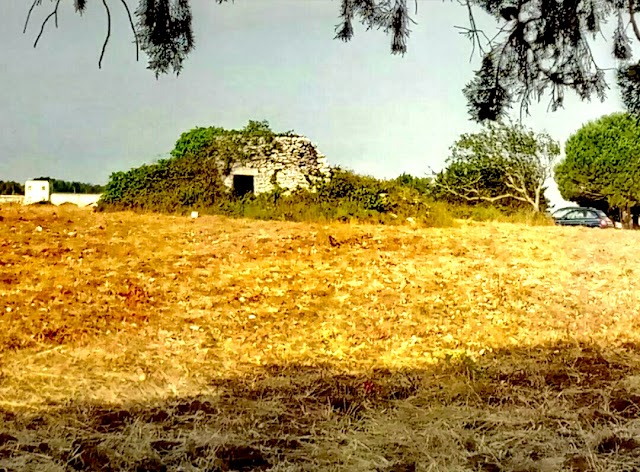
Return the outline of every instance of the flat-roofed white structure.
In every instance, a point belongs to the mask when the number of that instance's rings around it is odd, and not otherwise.
[[[30,180],[25,182],[24,191],[24,196],[20,195],[0,195],[0,203],[6,204],[13,203],[26,205],[44,202],[48,202],[54,205],[73,204],[79,207],[83,207],[96,206],[102,194],[60,193],[50,193],[51,187],[49,182],[44,180]]]
[[[50,185],[48,181],[42,180],[30,180],[25,182],[25,194],[23,204],[30,204],[42,202],[48,202],[50,197]]]
[[[54,205],[60,205],[70,203],[78,206],[79,207],[95,206],[99,200],[102,194],[84,194],[62,193],[52,193],[50,197],[50,202]]]

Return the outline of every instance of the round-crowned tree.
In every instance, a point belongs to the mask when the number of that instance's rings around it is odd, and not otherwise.
[[[576,202],[582,205],[620,209],[623,216],[623,224],[630,227],[632,215],[636,214],[640,201],[640,123],[636,117],[627,113],[615,113],[586,124],[567,140],[565,148],[565,157],[555,169],[555,178],[562,197],[567,200]]]
[[[462,135],[451,148],[451,155],[447,162],[447,167],[436,176],[435,185],[437,195],[453,202],[476,203],[487,203],[503,207],[527,207],[536,212],[542,212],[546,206],[546,200],[544,194],[546,184],[552,173],[554,162],[560,152],[559,144],[547,134],[535,132],[517,124],[491,123],[480,132]]]

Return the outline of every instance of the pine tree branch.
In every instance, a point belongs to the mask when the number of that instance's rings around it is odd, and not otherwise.
[[[139,61],[139,41],[138,37],[132,17],[130,10],[127,3],[126,4],[126,0],[120,0],[123,5],[126,11],[132,32],[134,36],[136,47],[136,61]]]
[[[471,61],[475,53],[476,46],[483,56],[485,53],[484,49],[482,45],[480,37],[481,32],[489,42],[489,39],[483,31],[477,29],[475,18],[470,1],[471,0],[466,0],[465,4],[467,8],[470,28],[456,27],[459,29],[463,29],[467,31],[460,32],[469,37],[472,43],[472,49],[469,60]]]

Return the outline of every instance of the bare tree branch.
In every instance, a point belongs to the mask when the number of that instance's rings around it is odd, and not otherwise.
[[[98,64],[99,68],[101,68],[107,45],[109,41],[111,33],[111,16],[109,7],[106,0],[102,0],[107,16],[107,33],[103,44],[101,53]]]
[[[494,196],[482,195],[478,189],[470,186],[461,188],[462,191],[457,190],[453,187],[444,179],[437,183],[446,191],[452,195],[467,201],[484,201],[490,203],[494,203],[501,200],[509,198],[524,201],[515,194],[507,193]]]
[[[23,31],[23,35],[26,32],[31,15],[35,7],[35,6],[40,4],[42,0],[34,0],[28,12],[25,23]]]
[[[56,26],[57,28],[57,15],[59,6],[61,2],[61,0],[57,0],[54,10],[46,17],[41,26],[41,29],[34,43],[34,48],[36,47],[40,39],[44,32],[45,27],[48,21],[53,17],[55,17]]]
[[[525,183],[519,178],[518,178],[520,185],[516,184],[512,175],[506,175],[507,179],[505,182],[505,186],[512,189],[516,193],[511,197],[517,200],[531,204],[536,209],[536,204],[535,199],[531,197]]]

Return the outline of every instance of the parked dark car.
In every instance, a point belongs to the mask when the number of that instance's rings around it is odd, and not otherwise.
[[[570,226],[583,226],[596,228],[613,228],[615,223],[602,211],[597,209],[585,207],[575,207],[570,210],[566,209],[562,209],[552,215],[557,225]]]

